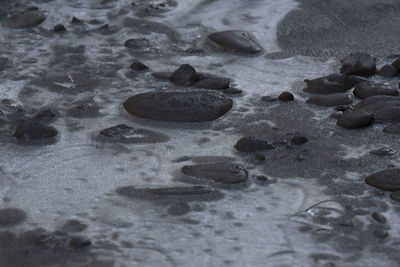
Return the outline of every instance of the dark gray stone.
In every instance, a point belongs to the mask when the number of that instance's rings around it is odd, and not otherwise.
[[[365,81],[365,79],[361,77],[355,76],[349,76],[341,74],[332,74],[330,75],[310,80],[306,79],[305,81],[307,85],[307,87],[303,89],[306,92],[316,94],[324,94],[343,93],[348,91],[354,86],[359,83]]]
[[[395,201],[400,202],[400,191],[394,191],[396,192],[392,192],[390,195],[390,198]]]
[[[378,212],[373,212],[371,215],[373,219],[377,222],[381,224],[385,224],[386,222],[386,220],[385,216]]]
[[[38,10],[32,10],[28,9],[28,10],[18,13],[7,18],[7,21],[8,27],[15,29],[28,28],[30,28],[42,23],[46,18],[46,17],[43,13]]]
[[[14,133],[14,137],[21,141],[38,140],[45,139],[49,139],[53,138],[57,136],[58,132],[54,127],[45,125],[35,120],[28,120],[26,121],[21,121],[18,127]]]
[[[244,137],[243,137],[239,140],[237,142],[234,146],[238,151],[245,152],[253,152],[263,150],[270,150],[275,148],[270,142],[252,137],[248,136]]]
[[[283,92],[278,96],[278,100],[283,101],[293,101],[294,99],[294,97],[292,93],[288,92]]]
[[[291,142],[291,144],[297,145],[301,145],[306,143],[307,141],[308,143],[308,138],[303,136],[301,136],[295,135],[297,136],[293,136],[290,142]]]
[[[400,57],[396,59],[391,65],[396,68],[397,71],[400,72]]]
[[[64,25],[62,24],[58,24],[54,26],[54,32],[62,32],[66,31],[66,29]]]
[[[188,64],[182,64],[177,70],[173,72],[170,78],[171,81],[176,84],[184,86],[189,86],[193,84],[197,81],[197,77],[195,69],[190,65]]]
[[[363,111],[347,111],[337,120],[337,125],[341,127],[351,129],[367,127],[369,125],[370,125],[374,118],[373,114]]]
[[[231,30],[233,31],[228,31],[216,32],[209,35],[208,38],[225,49],[228,50],[241,53],[255,54],[261,52],[262,50],[261,46],[257,43],[254,37],[250,34],[244,31],[236,30]]]
[[[130,66],[130,70],[131,69],[135,71],[139,71],[148,70],[148,67],[142,63],[137,61],[133,62]]]
[[[391,78],[398,76],[399,74],[398,70],[393,66],[391,65],[384,65],[382,68],[377,71],[377,75],[384,77]]]
[[[163,134],[148,130],[139,128],[130,127],[124,124],[121,124],[102,130],[99,135],[99,140],[102,141],[110,142],[133,143],[155,143],[167,141],[169,138]]]
[[[206,92],[148,92],[146,93],[138,94],[126,100],[123,104],[124,108],[131,114],[135,116],[152,120],[178,122],[202,122],[214,120],[222,116],[232,108],[233,103],[231,99],[222,95]]]
[[[369,76],[375,75],[376,71],[376,59],[373,57],[367,54],[363,53],[355,53],[349,55],[345,57],[340,61],[342,65],[340,72],[346,75],[355,75],[368,77]]]
[[[380,171],[370,175],[365,180],[368,185],[384,190],[391,191],[400,191],[400,169],[387,169],[389,170]]]
[[[85,239],[78,237],[73,237],[69,242],[69,246],[74,249],[81,249],[89,247],[92,244],[90,240]]]
[[[150,47],[151,46],[150,41],[144,38],[138,39],[140,38],[135,38],[137,39],[127,39],[129,40],[125,41],[124,46],[130,49],[137,50],[144,50]]]
[[[92,101],[88,101],[90,102],[85,102],[69,109],[67,110],[66,115],[70,117],[79,118],[90,118],[97,117],[101,116],[100,110],[100,106],[99,106],[95,103]]]
[[[355,110],[360,111],[365,111],[374,115],[374,121],[379,123],[384,122],[395,123],[400,122],[400,97],[392,96],[384,96],[381,95],[377,96],[372,96],[362,100],[355,106]]]
[[[331,94],[327,95],[317,95],[310,97],[307,101],[307,103],[317,105],[319,106],[330,107],[341,105],[347,105],[352,103],[352,100],[347,96],[343,94]]]
[[[388,126],[383,129],[383,132],[393,134],[400,134],[400,124],[395,123],[397,124],[392,124]]]
[[[205,78],[207,79],[203,79],[195,83],[193,86],[197,88],[212,89],[220,90],[221,89],[225,89],[229,88],[230,81],[228,80],[230,79],[222,78]]]
[[[398,152],[394,149],[390,148],[382,148],[374,150],[373,150],[369,152],[370,154],[380,156],[390,156],[395,154]]]
[[[367,81],[363,82],[356,85],[354,91],[353,89],[353,93],[357,98],[364,99],[373,96],[378,95],[382,95],[399,96],[399,93],[397,89],[393,88],[392,89],[389,85]]]

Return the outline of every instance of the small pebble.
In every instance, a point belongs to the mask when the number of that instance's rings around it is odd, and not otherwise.
[[[292,93],[288,92],[283,92],[279,95],[278,99],[281,101],[293,101],[294,99],[294,97]]]

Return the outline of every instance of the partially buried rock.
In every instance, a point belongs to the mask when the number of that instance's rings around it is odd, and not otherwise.
[[[239,89],[235,88],[231,88],[233,87],[225,89],[222,92],[225,94],[235,97],[236,96],[241,96],[243,93],[243,91]]]
[[[246,182],[248,178],[248,174],[246,170],[242,166],[238,165],[228,162],[223,162],[219,163],[215,163],[200,165],[195,165],[185,166],[182,168],[182,172],[187,175],[208,182],[213,182],[223,184],[237,184],[241,183]]]
[[[190,65],[188,64],[182,64],[177,70],[173,72],[170,78],[171,81],[176,84],[184,86],[189,86],[193,84],[197,81],[197,77],[195,69]]]
[[[155,143],[167,141],[169,138],[163,134],[144,129],[130,127],[124,124],[121,124],[102,130],[99,135],[99,140],[102,141],[112,142],[131,143]]]
[[[368,185],[384,190],[391,191],[400,191],[400,169],[388,169],[390,170],[386,170],[378,172],[377,172],[367,177],[366,178],[365,180]]]
[[[374,121],[379,123],[386,122],[395,123],[400,122],[400,97],[392,96],[384,96],[381,95],[377,96],[372,96],[362,100],[355,106],[355,110],[360,111],[365,111],[374,115]]]
[[[208,78],[199,81],[194,84],[193,86],[197,88],[212,89],[220,90],[221,89],[225,89],[229,88],[230,81],[228,80],[230,79],[222,78]]]
[[[58,116],[57,112],[54,111],[50,109],[45,109],[40,111],[34,115],[33,119],[38,121],[42,123],[50,123],[56,121]]]
[[[56,129],[54,127],[45,125],[35,120],[29,120],[27,121],[21,121],[18,127],[14,133],[14,137],[15,137],[20,141],[38,140],[49,139],[56,137],[58,133]]]
[[[273,102],[277,100],[277,98],[270,96],[262,96],[261,99],[261,101],[266,102]]]
[[[138,61],[133,62],[130,66],[130,70],[131,69],[135,71],[139,71],[148,70],[148,67],[142,63]]]
[[[352,100],[347,96],[343,94],[330,94],[328,95],[318,95],[310,97],[307,101],[307,103],[313,104],[315,105],[327,107],[331,107],[341,105],[347,105],[352,103]]]
[[[342,65],[340,72],[346,75],[355,75],[362,76],[366,77],[374,75],[376,72],[376,59],[373,57],[367,54],[363,53],[354,53],[356,54],[351,54],[347,56],[340,61]]]
[[[398,70],[393,66],[391,65],[384,65],[377,73],[377,75],[384,77],[392,78],[398,76],[399,74]]]
[[[381,83],[377,83],[369,81],[368,81],[357,84],[353,92],[353,93],[357,98],[364,99],[368,97],[379,95],[399,96],[399,93],[397,89],[393,88],[392,88],[388,85]]]
[[[24,211],[18,209],[12,208],[6,208],[4,209],[0,209],[0,227],[8,227],[16,225],[26,220],[26,215]]]
[[[282,92],[278,97],[278,100],[286,102],[287,101],[293,101],[294,99],[294,97],[292,93],[288,92],[284,91],[286,92]]]
[[[234,146],[238,151],[245,152],[252,152],[262,150],[270,150],[275,148],[272,144],[267,141],[248,136],[244,137],[243,137],[239,140],[237,142]]]
[[[29,9],[28,10],[21,12],[11,16],[7,18],[7,23],[9,27],[14,29],[27,28],[33,27],[37,25],[42,23],[46,18],[46,17],[43,13],[36,9],[35,10]]]
[[[361,77],[349,75],[337,74],[332,74],[330,75],[310,80],[306,79],[305,81],[308,86],[302,90],[309,93],[320,94],[344,93],[349,90],[357,84],[361,82],[365,81],[365,79]]]
[[[386,223],[386,218],[381,213],[377,212],[373,212],[371,215],[374,220],[379,223],[384,224]]]
[[[371,124],[374,118],[373,114],[367,112],[361,111],[347,111],[337,120],[337,125],[344,128],[353,129],[366,127]]]
[[[182,122],[202,122],[214,120],[222,116],[232,108],[233,102],[230,98],[221,95],[208,92],[148,92],[146,93],[138,94],[126,100],[123,104],[124,108],[131,114],[142,118],[159,121]]]
[[[64,25],[62,24],[58,24],[54,26],[54,32],[62,32],[66,31],[66,29]]]
[[[228,50],[236,52],[243,53],[253,54],[261,52],[262,50],[261,46],[257,43],[254,37],[250,34],[244,31],[236,30],[231,30],[233,31],[228,31],[216,32],[209,35],[208,38],[212,41],[224,48]]]

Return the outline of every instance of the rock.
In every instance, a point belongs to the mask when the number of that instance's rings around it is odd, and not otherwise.
[[[262,50],[261,46],[257,43],[254,37],[250,34],[244,31],[236,30],[231,30],[233,31],[228,31],[216,32],[209,35],[208,38],[225,49],[235,52],[253,54],[261,52]]]
[[[350,75],[336,74],[332,74],[327,76],[322,77],[311,80],[306,79],[305,81],[308,86],[302,90],[305,92],[316,94],[324,94],[343,93],[349,90],[357,84],[366,80],[364,78]]]
[[[71,23],[76,24],[82,24],[83,22],[79,19],[74,16],[71,21]]]
[[[341,105],[337,106],[333,109],[337,111],[342,111],[342,112],[346,111],[350,109],[349,105]]]
[[[26,121],[21,121],[18,127],[14,133],[14,137],[21,141],[23,141],[49,139],[53,138],[57,136],[58,132],[54,127],[45,125],[37,121],[33,120],[28,120]]]
[[[50,109],[45,109],[40,111],[33,116],[33,119],[38,121],[42,123],[50,123],[56,121],[58,117],[58,114],[54,111]]]
[[[267,182],[268,180],[269,179],[265,176],[263,175],[259,175],[255,177],[257,178],[256,179],[261,182]]]
[[[395,201],[400,202],[400,191],[394,191],[396,192],[392,192],[390,195],[390,198]]]
[[[64,25],[62,24],[58,24],[54,26],[54,32],[62,32],[66,31],[66,29]]]
[[[152,76],[158,79],[165,80],[170,80],[172,73],[173,72],[156,72],[152,73]]]
[[[399,75],[399,72],[394,66],[390,65],[384,65],[377,73],[377,75],[384,77],[391,78],[395,77]]]
[[[25,212],[19,209],[11,208],[3,208],[5,209],[0,209],[0,227],[7,227],[14,226],[25,221],[27,217]]]
[[[87,229],[88,227],[87,225],[77,220],[68,220],[61,228],[61,230],[68,232],[81,232]]]
[[[148,70],[148,67],[142,63],[137,61],[133,62],[130,66],[130,70],[131,69],[135,71],[139,71]]]
[[[230,81],[228,80],[230,79],[222,78],[206,78],[208,79],[203,79],[195,83],[193,86],[197,88],[212,89],[220,90],[221,89],[225,89],[229,88]]]
[[[182,168],[182,172],[187,175],[193,177],[206,181],[211,181],[216,183],[225,184],[237,184],[241,183],[246,182],[248,178],[248,174],[246,170],[242,166],[238,165],[228,162],[223,162],[219,163],[213,163],[201,165],[195,165],[185,166]]]
[[[257,161],[261,162],[265,160],[266,159],[264,155],[260,154],[256,154],[255,156],[254,154],[254,159]]]
[[[163,134],[148,130],[139,128],[130,127],[124,124],[121,124],[102,130],[99,135],[99,140],[104,141],[110,142],[133,143],[155,143],[167,141],[169,138]]]
[[[351,129],[361,128],[366,127],[371,124],[374,118],[373,114],[363,111],[347,111],[343,113],[343,114],[338,120],[336,124],[341,127]]]
[[[75,237],[71,239],[69,243],[70,247],[74,249],[82,249],[87,247],[91,245],[92,244],[90,240],[84,239],[79,237]]]
[[[381,96],[372,96],[362,100],[355,106],[355,110],[360,111],[365,111],[374,115],[374,121],[380,123],[384,122],[395,123],[400,122],[400,97],[392,96],[385,96],[379,95]]]
[[[399,93],[397,89],[392,88],[389,86],[381,83],[377,83],[368,81],[357,84],[353,92],[353,93],[357,98],[364,99],[373,96],[378,95],[382,95],[399,96]]]
[[[396,68],[397,71],[400,72],[400,57],[396,59],[391,65]]]
[[[90,118],[97,117],[101,115],[100,111],[100,107],[95,103],[92,101],[88,101],[90,102],[83,102],[83,103],[71,108],[67,110],[66,115],[70,117],[79,118]]]
[[[370,154],[380,156],[390,156],[395,154],[398,152],[394,149],[390,148],[382,148],[374,150],[373,150],[369,152]]]
[[[343,94],[331,94],[327,95],[318,95],[310,97],[307,101],[307,103],[317,105],[319,106],[330,107],[341,105],[347,105],[352,103],[352,101],[350,98]]]
[[[43,13],[38,10],[34,10],[28,9],[28,10],[18,13],[7,18],[7,21],[8,27],[15,29],[28,28],[33,27],[37,25],[42,23],[46,18],[46,17]]]
[[[346,75],[355,75],[367,77],[370,76],[375,75],[376,71],[376,59],[373,57],[367,54],[363,53],[354,53],[356,54],[351,54],[345,57],[340,61],[342,66],[340,70],[340,72]]]
[[[400,124],[392,124],[388,126],[383,129],[383,132],[393,134],[400,134]]]
[[[307,141],[308,143],[308,138],[304,137],[305,136],[301,136],[295,135],[297,136],[293,136],[290,142],[291,142],[291,144],[297,145],[301,145],[306,143]]]
[[[366,178],[365,180],[368,185],[384,190],[391,191],[400,191],[400,169],[390,169],[378,172],[377,172],[367,177]]]
[[[138,38],[134,39],[128,39],[124,44],[124,46],[130,49],[137,50],[145,50],[149,48],[151,44],[150,45],[150,41],[144,38]]]
[[[382,214],[377,212],[373,212],[371,215],[373,219],[377,222],[381,224],[385,224],[386,222],[386,218]]]
[[[187,86],[189,86],[193,84],[197,81],[196,71],[195,70],[191,65],[187,64],[182,64],[177,70],[173,72],[170,78],[170,80],[174,83],[178,85]]]
[[[277,98],[269,96],[262,96],[261,99],[261,101],[266,102],[273,102],[277,100]]]
[[[387,230],[379,228],[379,229],[374,230],[373,234],[377,237],[383,239],[387,237],[388,237],[389,234]]]
[[[292,93],[288,92],[283,92],[278,96],[278,100],[283,101],[293,101],[294,99],[294,97]]]
[[[232,108],[233,103],[231,99],[222,95],[206,92],[149,92],[136,95],[126,100],[123,104],[124,108],[132,115],[143,118],[152,120],[178,122],[199,122],[212,121],[222,116]]]
[[[229,89],[224,89],[222,92],[225,94],[233,96],[233,97],[242,95],[243,93],[243,91],[239,89],[233,88],[227,88]]]
[[[174,203],[176,204],[172,204],[168,209],[168,214],[175,216],[181,216],[186,214],[190,212],[191,210],[190,205],[187,203]]]
[[[238,151],[245,152],[253,152],[263,150],[270,150],[275,148],[272,144],[267,141],[248,136],[244,137],[243,137],[239,140],[237,142],[234,146]]]

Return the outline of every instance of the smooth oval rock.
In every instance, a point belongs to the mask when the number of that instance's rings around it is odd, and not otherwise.
[[[373,96],[366,98],[361,101],[355,106],[355,110],[360,111],[365,111],[374,115],[374,121],[381,123],[384,122],[395,123],[400,122],[400,97],[392,96],[384,96],[380,95],[378,96]]]
[[[398,70],[393,66],[391,65],[384,65],[382,68],[377,71],[377,75],[384,77],[391,78],[398,76],[399,74]]]
[[[227,162],[223,162],[221,163],[215,163],[200,165],[195,165],[185,166],[182,168],[182,172],[187,175],[193,177],[206,181],[210,181],[223,184],[236,184],[246,182],[248,178],[248,174],[246,170],[242,166]]]
[[[188,64],[182,64],[178,69],[173,72],[170,78],[171,81],[176,84],[184,86],[189,86],[193,84],[197,81],[197,77],[195,69],[190,65]]]
[[[400,191],[400,169],[388,169],[390,170],[386,170],[378,172],[377,172],[367,177],[366,178],[365,180],[368,185],[384,190],[391,191]]]
[[[342,66],[340,70],[340,72],[346,75],[355,75],[362,76],[366,77],[374,75],[376,72],[376,59],[373,57],[367,54],[363,53],[355,53],[347,56],[343,58],[340,62]]]
[[[373,212],[371,215],[373,219],[377,222],[381,224],[385,224],[386,222],[386,220],[385,216],[378,212]]]
[[[169,138],[163,134],[148,130],[139,128],[130,127],[124,124],[121,124],[102,130],[99,135],[99,140],[104,141],[110,142],[133,143],[155,143],[167,141]]]
[[[331,94],[327,95],[317,95],[310,97],[307,101],[307,103],[312,104],[319,106],[330,107],[341,105],[347,105],[352,103],[352,100],[347,96],[343,94]]]
[[[7,227],[16,225],[26,220],[27,217],[25,212],[19,209],[11,208],[3,208],[5,209],[0,209],[0,227]]]
[[[204,122],[214,120],[222,116],[232,108],[233,102],[230,98],[221,95],[208,92],[148,92],[146,93],[138,94],[126,100],[123,105],[127,112],[135,116],[151,120],[177,122]]]
[[[389,86],[385,84],[372,82],[370,81],[365,81],[367,82],[363,82],[356,85],[354,91],[353,89],[353,93],[357,98],[364,99],[372,96],[379,95],[399,96],[399,94],[398,90]]]
[[[235,52],[253,54],[261,52],[262,50],[261,46],[257,43],[254,37],[250,34],[244,31],[236,30],[232,30],[230,31],[214,32],[207,37],[212,41],[224,48]]]
[[[33,27],[37,25],[42,23],[46,18],[46,17],[43,13],[38,10],[34,10],[28,9],[28,10],[18,13],[7,18],[7,21],[8,27],[15,29],[28,28]]]
[[[339,74],[332,74],[330,75],[310,80],[308,79],[305,80],[307,86],[302,90],[309,93],[318,94],[324,94],[343,93],[349,90],[357,84],[361,82],[365,81],[365,79],[361,77],[349,75]]]
[[[361,111],[345,111],[341,117],[337,120],[337,125],[344,128],[353,129],[366,127],[371,124],[374,118],[373,114],[367,112]]]
[[[237,142],[234,146],[238,151],[245,152],[253,152],[263,150],[270,150],[275,148],[272,144],[267,141],[248,136],[244,137],[243,137],[239,140]]]

